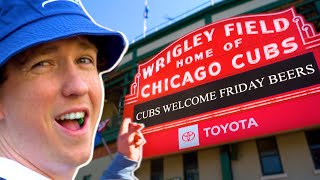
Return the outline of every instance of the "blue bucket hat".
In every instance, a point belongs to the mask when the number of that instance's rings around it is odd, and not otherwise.
[[[122,58],[128,47],[128,42],[126,38],[122,33],[108,29],[97,24],[89,15],[84,8],[80,0],[0,0],[0,66],[7,62],[13,56],[31,47],[52,41],[80,35],[93,36],[98,40],[99,44],[97,45],[99,52],[104,58],[106,60],[104,69],[104,72],[109,72],[114,69]]]

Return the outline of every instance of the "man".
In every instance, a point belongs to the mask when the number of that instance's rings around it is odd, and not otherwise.
[[[117,65],[127,49],[127,41],[121,33],[109,30],[97,25],[83,9],[80,0],[0,0],[0,129],[0,179],[73,179],[79,168],[89,161],[92,155],[93,137],[97,128],[97,122],[101,115],[102,105],[104,97],[103,92],[101,71],[110,72]],[[130,122],[126,117],[121,125],[118,141],[118,152],[115,159],[102,178],[109,179],[133,179],[133,171],[141,160],[142,147],[144,139],[140,132],[142,125]]]

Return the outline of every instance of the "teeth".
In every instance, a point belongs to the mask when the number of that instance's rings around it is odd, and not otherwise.
[[[59,117],[57,120],[71,120],[80,119],[85,117],[85,112],[72,112],[74,113],[65,114]]]

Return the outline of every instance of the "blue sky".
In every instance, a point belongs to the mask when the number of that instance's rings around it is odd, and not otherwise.
[[[92,17],[100,24],[109,28],[121,31],[126,35],[130,42],[137,39],[138,36],[143,34],[143,23],[144,19],[143,17],[145,0],[82,0],[84,6]],[[169,19],[174,19],[176,20],[183,17],[176,18],[180,15],[189,12],[193,9],[191,13],[196,11],[202,8],[207,7],[211,5],[211,0],[148,0],[149,12],[149,17],[147,20],[147,28],[149,31],[162,24],[159,28],[163,27],[165,24],[163,23],[169,23]],[[194,8],[199,7],[196,9]]]

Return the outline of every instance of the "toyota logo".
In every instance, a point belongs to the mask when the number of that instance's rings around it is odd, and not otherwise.
[[[182,140],[186,142],[188,142],[192,141],[195,137],[195,133],[192,131],[187,131],[189,132],[184,132],[186,133],[182,134]]]

